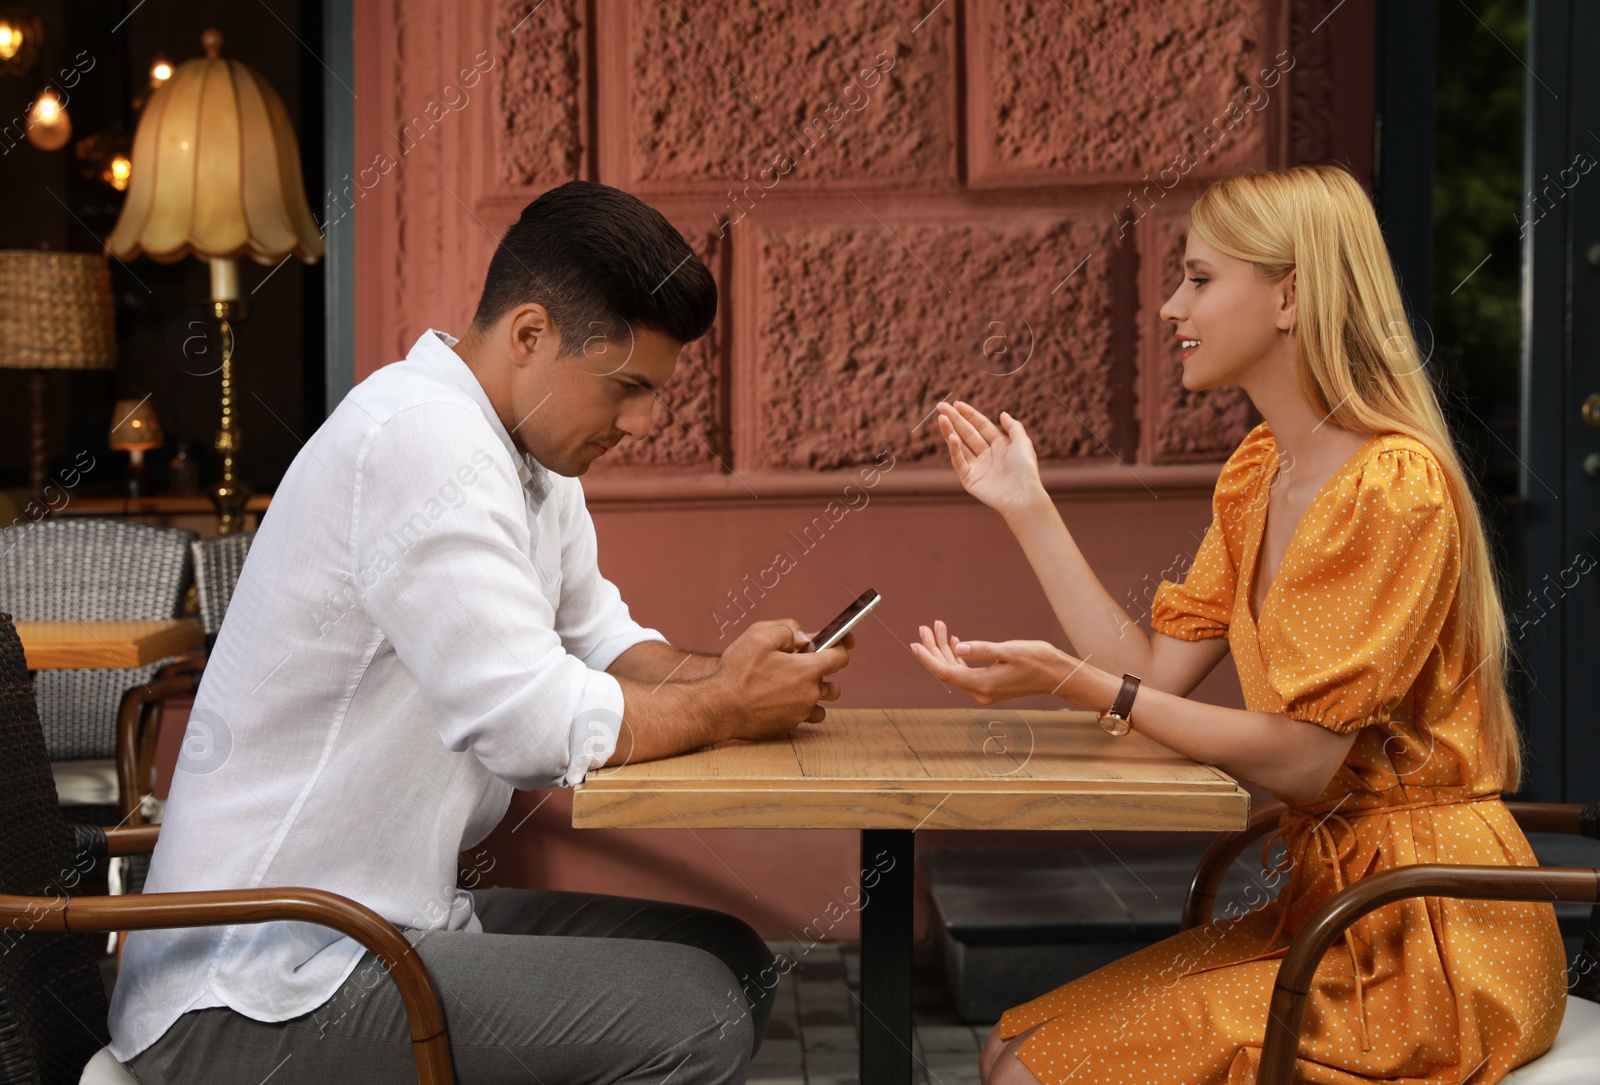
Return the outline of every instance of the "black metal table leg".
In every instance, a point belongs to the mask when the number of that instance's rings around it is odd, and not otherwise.
[[[911,975],[913,934],[914,834],[912,830],[874,829],[861,831],[861,978],[860,1085],[910,1085],[912,1069],[912,1026]]]

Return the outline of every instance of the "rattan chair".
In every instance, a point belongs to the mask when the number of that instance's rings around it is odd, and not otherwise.
[[[160,827],[106,828],[67,825],[60,812],[21,644],[9,615],[0,614],[0,1085],[71,1085],[127,1085],[135,1079],[105,1051],[107,1006],[90,934],[107,931],[239,924],[289,920],[318,923],[352,937],[377,955],[400,989],[421,1085],[450,1085],[454,1081],[442,1007],[425,966],[400,931],[371,910],[347,898],[305,887],[104,897],[76,895],[84,870],[97,858],[150,852]]]
[[[252,531],[197,539],[191,545],[200,620],[207,636],[206,645],[208,653],[213,646],[255,534]]]
[[[1272,999],[1258,1078],[1260,1085],[1292,1085],[1307,997],[1317,965],[1344,930],[1369,912],[1399,900],[1424,896],[1469,899],[1595,903],[1580,957],[1590,964],[1575,977],[1558,1037],[1549,1052],[1502,1077],[1502,1085],[1593,1085],[1600,1080],[1600,869],[1419,864],[1385,871],[1358,881],[1334,896],[1303,925],[1281,963]],[[1186,930],[1209,922],[1217,891],[1231,865],[1251,843],[1276,827],[1285,807],[1273,803],[1255,813],[1244,830],[1219,835],[1200,859],[1183,910],[1181,926]],[[1586,806],[1508,802],[1507,806],[1523,831],[1574,834],[1600,839],[1600,802]]]
[[[162,665],[154,678],[124,692],[117,712],[116,772],[121,796],[140,795],[150,786],[161,712],[168,700],[196,693],[205,661],[186,657]],[[199,620],[205,632],[205,655],[211,652],[255,532],[195,539],[190,543]],[[144,820],[145,805],[123,802],[121,812],[124,824],[141,824]]]
[[[108,519],[74,518],[42,521],[13,534],[0,549],[0,607],[19,620],[145,620],[178,618],[191,575],[190,548],[194,532]],[[138,668],[53,670],[40,671],[35,678],[35,697],[63,805],[109,808],[90,821],[139,821],[139,803],[149,785],[149,769],[161,704],[147,700],[140,705],[131,726],[120,723],[127,692],[146,688],[172,661],[166,660]]]

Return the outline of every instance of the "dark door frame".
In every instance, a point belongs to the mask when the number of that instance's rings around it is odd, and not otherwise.
[[[355,222],[331,203],[334,193],[342,189],[354,172],[355,118],[354,99],[348,88],[355,86],[354,41],[354,0],[322,0],[324,77],[323,82],[323,153],[324,173],[322,222],[332,223],[325,236],[325,415],[331,412],[354,385],[355,271]]]
[[[1532,225],[1525,230],[1520,493],[1523,547],[1520,645],[1527,672],[1523,715],[1530,754],[1524,795],[1540,801],[1589,801],[1600,798],[1600,568],[1600,479],[1585,471],[1585,459],[1600,456],[1600,429],[1584,423],[1579,413],[1585,397],[1600,390],[1597,313],[1600,302],[1600,170],[1574,169],[1582,154],[1600,161],[1600,6],[1589,0],[1529,0],[1524,179]]]

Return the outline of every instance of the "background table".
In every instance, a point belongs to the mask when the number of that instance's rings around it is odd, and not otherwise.
[[[67,504],[52,514],[56,517],[88,516],[118,518],[154,526],[181,528],[194,531],[205,538],[217,535],[217,516],[213,502],[204,494],[190,495],[158,495],[139,498],[74,496]],[[242,531],[254,530],[271,501],[271,494],[254,494],[247,500]]]
[[[787,742],[731,742],[668,759],[628,765],[626,749],[612,759],[620,763],[590,772],[574,794],[573,825],[579,828],[852,828],[861,830],[861,872],[864,880],[861,915],[861,1083],[909,1082],[911,1075],[911,973],[914,831],[921,828],[962,829],[1159,830],[1228,831],[1246,826],[1249,794],[1225,772],[1187,760],[1135,731],[1119,738],[1103,733],[1090,712],[977,709],[833,709],[823,724],[802,726]]]
[[[15,625],[23,646],[28,669],[131,668],[155,662],[203,643],[205,636],[201,624],[191,618],[164,620],[132,621],[16,621]]]

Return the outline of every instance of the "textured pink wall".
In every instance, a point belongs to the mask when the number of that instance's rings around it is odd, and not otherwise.
[[[927,413],[948,394],[1018,415],[1034,433],[1050,489],[1109,590],[1139,616],[1163,570],[1175,576],[1204,528],[1215,469],[1253,420],[1237,393],[1186,393],[1159,306],[1178,281],[1184,209],[1208,180],[1239,169],[1336,159],[1370,175],[1372,0],[1211,0],[1207,2],[1002,0],[891,3],[749,0],[357,0],[357,176],[346,184],[357,232],[357,377],[400,357],[426,327],[464,328],[497,236],[541,190],[580,176],[640,193],[683,231],[716,274],[724,301],[712,334],[686,350],[649,441],[620,448],[584,480],[602,539],[602,564],[639,617],[685,645],[714,650],[751,620],[788,615],[814,625],[868,584],[887,597],[846,673],[845,706],[951,704],[904,647],[918,624],[942,616],[970,636],[1061,638],[1030,573],[997,519],[959,493]],[[564,793],[520,796],[489,848],[497,881],[642,894],[708,903],[747,916],[768,936],[800,931],[852,880],[856,845],[847,832],[574,832]],[[1237,702],[1237,683],[1225,667],[1201,694]],[[770,590],[758,585],[781,550],[794,564]],[[865,487],[861,469],[892,464]]]

